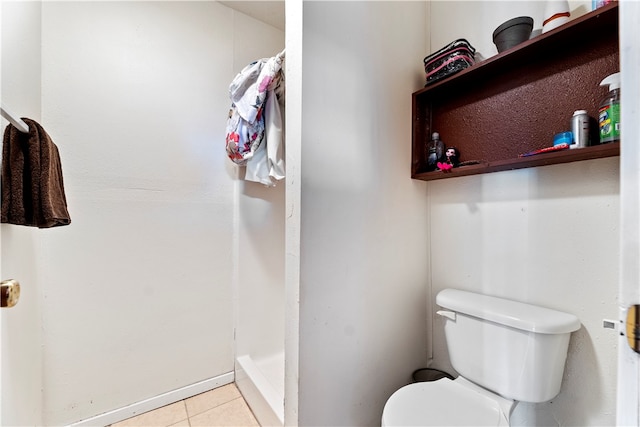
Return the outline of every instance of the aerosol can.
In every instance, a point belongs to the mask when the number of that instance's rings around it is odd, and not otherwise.
[[[440,134],[437,132],[433,132],[431,140],[428,145],[427,158],[428,170],[432,171],[437,169],[437,163],[445,161],[445,147],[443,141],[440,140]]]
[[[601,144],[613,142],[620,140],[620,72],[608,76],[601,81],[600,86],[609,86],[609,92],[599,107],[599,132]]]

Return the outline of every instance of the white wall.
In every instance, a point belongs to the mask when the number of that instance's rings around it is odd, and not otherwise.
[[[625,322],[629,306],[640,303],[640,264],[638,260],[640,245],[640,224],[638,220],[640,216],[640,174],[640,151],[637,143],[640,139],[640,82],[636,79],[640,69],[640,4],[635,2],[623,2],[620,6],[621,85],[625,94],[622,99],[621,115],[624,142],[621,146],[621,219],[620,223],[621,241],[621,266],[618,303],[621,321]],[[627,336],[620,334],[618,338],[618,354],[617,425],[638,425],[640,421],[640,357],[629,345]]]
[[[384,402],[395,390],[409,381],[412,370],[426,365],[427,331],[428,226],[426,183],[410,180],[411,93],[420,88],[424,80],[421,62],[428,45],[425,23],[427,9],[423,2],[303,2],[302,134],[300,163],[287,166],[298,168],[301,188],[300,237],[299,425],[379,425]]]
[[[224,153],[224,130],[229,104],[227,87],[236,72],[234,50],[243,48],[233,24],[233,11],[214,2],[44,2],[42,8],[42,123],[60,147],[72,224],[43,236],[40,269],[43,280],[44,368],[44,415],[46,424],[66,424],[233,371],[233,309],[231,244],[233,231],[234,173]]]
[[[486,59],[498,53],[492,38],[493,31],[505,21],[518,16],[531,16],[534,20],[534,34],[540,34],[545,16],[546,1],[496,1],[492,0],[482,1],[429,1],[432,19],[428,23],[431,35],[431,44],[429,52],[433,52],[441,48],[457,38],[466,38]],[[574,19],[583,15],[591,10],[591,1],[585,0],[569,0],[570,19]]]
[[[237,256],[235,266],[237,270],[238,308],[238,316],[236,328],[236,351],[238,356],[247,354],[253,357],[263,357],[284,352],[284,201],[285,185],[284,181],[278,182],[275,187],[267,187],[261,184],[242,180],[245,168],[237,168],[239,178],[235,189],[237,201],[236,234]],[[234,69],[236,73],[256,59],[271,57],[284,49],[284,32],[240,13],[235,12],[234,29],[237,33],[235,38],[248,41],[240,48],[234,49]],[[251,43],[250,40],[260,40],[260,43]]]
[[[278,182],[275,187],[266,187],[261,184],[242,180],[245,168],[237,168],[238,179],[234,190],[236,207],[234,239],[234,288],[237,292],[237,307],[235,337],[236,358],[244,357],[244,365],[236,363],[236,383],[260,423],[267,424],[280,423],[273,415],[275,408],[278,415],[282,412],[284,393],[284,337],[285,315],[284,262],[285,180]],[[243,39],[247,41],[243,47],[234,50],[234,70],[238,72],[255,59],[271,57],[285,48],[284,32],[240,13],[234,15],[234,30],[238,33],[235,39]],[[256,373],[251,368],[257,369],[261,381],[256,379]],[[284,2],[274,4],[284,9]],[[276,408],[266,405],[270,400]]]
[[[443,2],[419,3],[338,3],[304,2],[301,164],[300,317],[299,425],[377,425],[386,398],[407,379],[411,371],[427,358],[431,325],[423,319],[437,307],[431,302],[441,288],[454,287],[505,296],[578,314],[584,326],[572,338],[562,394],[544,405],[520,405],[513,417],[516,425],[612,425],[615,405],[615,334],[601,328],[603,318],[616,318],[615,290],[618,274],[618,158],[607,159],[426,183],[409,180],[410,93],[422,86],[421,58],[457,37],[466,37],[488,57],[495,53],[490,36],[494,28],[512,15],[508,7],[522,6],[540,23],[543,3]],[[433,321],[433,366],[450,369],[439,319]],[[427,19],[431,40],[420,32],[430,9],[431,18]],[[585,12],[587,5],[572,3],[575,17]]]
[[[254,357],[263,357],[284,352],[284,181],[273,188],[267,188],[258,183],[242,182],[238,186],[239,207],[238,248],[239,260],[238,265],[238,321],[236,335],[236,350],[238,355],[248,354]]]
[[[2,279],[14,278],[21,283],[21,298],[14,308],[1,310],[2,322],[2,371],[2,417],[0,425],[42,425],[41,410],[42,406],[41,307],[41,282],[35,264],[39,251],[39,236],[45,232],[30,228],[4,224],[0,228],[2,236]],[[41,2],[23,2],[3,1],[0,5],[2,20],[0,27],[2,40],[0,62],[1,79],[0,98],[5,106],[18,116],[40,120],[40,36]],[[8,123],[3,118],[0,126],[3,130]]]
[[[602,328],[602,319],[617,319],[616,288],[619,272],[619,157],[575,163],[430,182],[429,197],[432,302],[440,289],[451,287],[487,293],[550,307],[577,315],[584,326],[572,336],[561,394],[549,403],[538,405],[520,404],[513,416],[516,425],[615,425],[616,353],[616,334]],[[543,3],[503,2],[433,2],[431,8],[432,48],[436,49],[461,36],[465,36],[475,46],[487,45],[481,38],[491,34],[498,23],[491,21],[492,16],[531,14],[539,23]],[[450,370],[440,318],[434,320],[434,366]]]
[[[577,313],[585,326],[573,338],[562,394],[550,404],[520,407],[518,418],[522,424],[613,424],[615,336],[601,329],[601,319],[616,316],[618,193],[617,158],[427,183],[410,180],[410,94],[423,85],[422,59],[429,51],[463,35],[472,28],[491,33],[496,25],[477,17],[488,16],[495,3],[467,2],[462,15],[451,2],[349,2],[304,2],[304,41],[301,163],[289,164],[301,181],[300,241],[299,425],[377,425],[387,396],[409,380],[410,371],[425,364],[429,353],[429,301],[442,286],[482,290]],[[272,53],[237,54],[249,46],[234,23],[234,12],[213,2],[44,3],[42,7],[42,122],[60,148],[73,224],[40,234],[38,246],[23,246],[24,252],[41,251],[41,262],[35,273],[43,293],[45,424],[65,424],[232,369],[231,327],[232,262],[228,242],[232,241],[235,169],[230,167],[222,150],[228,83],[246,60]],[[238,203],[263,213],[280,204],[281,194],[238,184]],[[435,324],[434,366],[447,366],[444,344]],[[11,101],[14,111],[37,109],[39,94],[29,93],[27,100]],[[431,10],[431,43],[425,22]],[[258,221],[250,215],[239,221]]]
[[[208,387],[232,377],[233,364],[234,290],[239,281],[263,292],[279,281],[280,289],[257,297],[244,285],[241,324],[250,326],[243,343],[261,351],[273,351],[274,342],[283,347],[283,310],[269,310],[266,304],[284,306],[282,282],[283,257],[283,187],[268,190],[238,182],[238,169],[228,161],[224,152],[224,128],[229,107],[227,84],[248,61],[275,53],[283,48],[283,32],[214,2],[45,2],[3,2],[3,101],[16,112],[41,121],[60,147],[72,225],[50,231],[3,225],[3,267],[6,273],[21,280],[24,289],[19,307],[3,314],[5,330],[5,340],[20,354],[5,351],[3,382],[7,384],[3,405],[14,409],[19,402],[28,402],[29,408],[2,412],[7,425],[71,423],[208,379]],[[238,239],[251,267],[239,273],[231,253],[234,235]],[[272,242],[276,248],[279,240],[282,249],[251,252],[253,243]],[[266,315],[256,319],[254,309]],[[24,413],[33,418],[15,418]]]

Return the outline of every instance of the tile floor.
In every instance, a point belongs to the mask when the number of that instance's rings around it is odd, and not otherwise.
[[[111,425],[111,427],[217,427],[261,427],[258,423],[236,386],[232,383],[192,397],[125,420]]]

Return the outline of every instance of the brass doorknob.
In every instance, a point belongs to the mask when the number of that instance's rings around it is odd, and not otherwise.
[[[627,340],[629,345],[635,352],[640,353],[640,305],[633,305],[628,308],[626,323],[626,332]]]
[[[12,307],[16,305],[19,299],[20,293],[20,285],[18,281],[13,279],[11,279],[0,282],[0,307]]]

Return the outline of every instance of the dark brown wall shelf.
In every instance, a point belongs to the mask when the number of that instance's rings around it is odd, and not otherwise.
[[[571,117],[574,110],[585,109],[592,119],[592,140],[597,141],[597,118],[598,106],[608,89],[599,87],[600,80],[619,70],[618,17],[617,2],[591,12],[547,33],[541,35],[464,70],[453,76],[413,93],[412,166],[412,179],[431,180],[586,160],[620,155],[620,143],[599,145],[520,158],[519,154],[550,146],[556,133],[570,130]],[[462,161],[477,160],[480,164],[456,168],[450,173],[427,171],[427,145],[432,132],[439,132],[445,144],[459,148]]]

